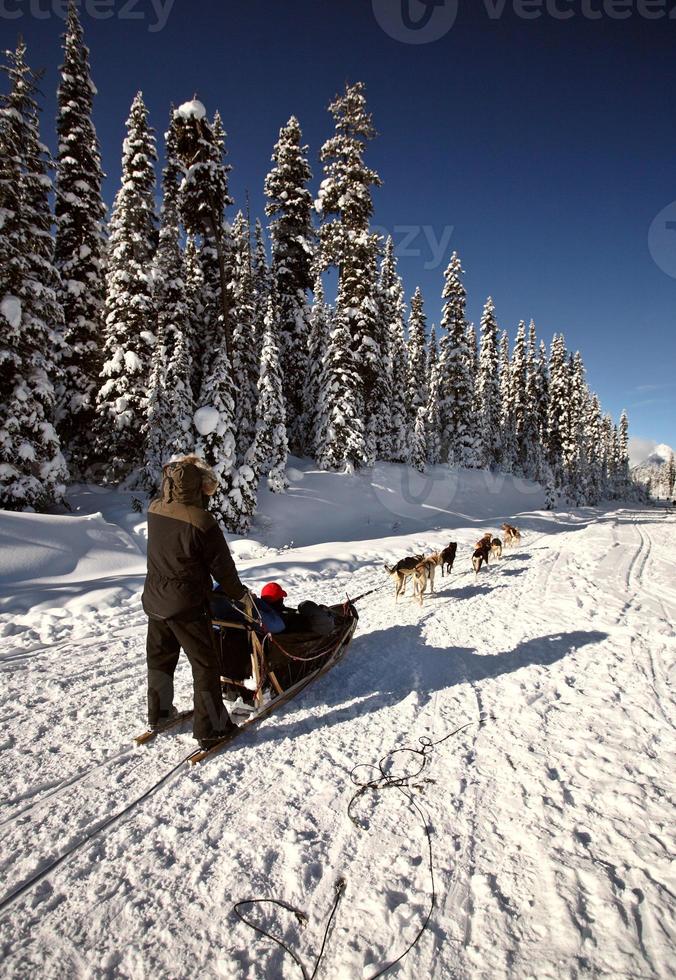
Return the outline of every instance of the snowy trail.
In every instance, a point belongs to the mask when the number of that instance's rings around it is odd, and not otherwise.
[[[398,791],[360,798],[356,810],[366,829],[355,828],[345,812],[355,788],[349,771],[427,736],[435,741],[469,721],[469,727],[435,748],[419,800],[432,830],[438,903],[428,930],[397,971],[399,976],[482,977],[670,976],[674,960],[673,783],[676,715],[673,696],[676,524],[647,511],[585,512],[569,519],[523,518],[523,544],[476,580],[468,567],[475,526],[303,549],[244,561],[246,579],[283,573],[293,595],[333,599],[347,590],[354,595],[383,583],[382,560],[454,538],[461,543],[455,570],[421,608],[407,599],[395,607],[390,586],[365,601],[359,631],[344,661],[292,703],[200,769],[183,769],[0,912],[4,976],[109,977],[298,977],[292,959],[234,919],[232,903],[247,897],[280,898],[308,912],[309,924],[301,933],[293,916],[262,907],[249,914],[291,944],[308,964],[317,953],[338,876],[347,880],[321,972],[329,977],[369,977],[404,950],[424,919],[430,900],[425,838],[417,817]],[[118,590],[104,620],[46,612],[35,630],[6,631],[0,642],[3,726],[1,899],[145,792],[185,756],[193,744],[186,729],[145,749],[131,749],[129,738],[143,727],[144,621],[137,595]],[[177,686],[179,706],[190,701],[190,675],[182,661]]]

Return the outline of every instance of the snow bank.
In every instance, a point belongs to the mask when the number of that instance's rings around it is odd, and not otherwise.
[[[206,115],[206,109],[201,101],[195,99],[182,104],[176,111],[177,116],[185,120],[193,119],[202,120]]]
[[[34,612],[38,606],[61,607],[69,601],[113,585],[127,593],[138,591],[145,573],[145,558],[142,550],[132,537],[121,528],[106,522],[99,512],[80,517],[68,515],[41,515],[0,511],[0,609],[4,614],[13,611]]]
[[[322,542],[360,540],[400,533],[410,533],[442,527],[448,528],[490,520],[497,525],[522,513],[542,510],[545,504],[543,491],[537,484],[501,474],[472,470],[450,470],[444,466],[431,467],[423,476],[405,465],[380,463],[375,469],[348,474],[324,472],[308,461],[290,457],[287,473],[290,485],[286,494],[272,494],[262,486],[259,492],[257,517],[251,536],[260,540],[263,531],[265,543],[279,547],[287,546],[291,541],[298,547]]]

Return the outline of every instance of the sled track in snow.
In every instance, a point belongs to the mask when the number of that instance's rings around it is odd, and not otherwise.
[[[33,794],[27,792],[21,798],[31,800],[26,806],[12,814],[0,822],[0,829],[11,826],[23,817],[25,817],[31,812],[38,809],[51,800],[55,800],[67,790],[81,783],[93,774],[125,757],[137,754],[137,750],[132,746],[104,759],[92,767],[78,772],[62,781],[41,795],[39,789]],[[12,801],[6,801],[4,806],[9,805]]]
[[[49,862],[41,869],[0,899],[0,916],[17,900],[34,886],[62,865],[82,848],[119,822],[140,804],[155,794],[159,789],[170,781],[186,763],[191,753],[184,757],[156,782],[142,794],[127,804],[115,814],[107,818],[94,829],[87,832],[82,838],[71,845],[57,858]]]

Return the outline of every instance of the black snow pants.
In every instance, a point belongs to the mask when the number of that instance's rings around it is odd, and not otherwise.
[[[213,641],[210,620],[205,615],[193,621],[157,620],[149,618],[147,640],[148,694],[148,725],[156,725],[168,716],[173,703],[174,687],[173,681],[181,647],[185,652],[192,666],[194,697],[193,735],[197,739],[209,738],[229,727],[229,718],[222,699],[219,660],[216,646]]]

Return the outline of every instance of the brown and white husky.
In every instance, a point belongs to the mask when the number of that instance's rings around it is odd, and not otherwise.
[[[423,605],[423,598],[428,581],[430,585],[430,592],[434,594],[434,577],[436,567],[442,564],[442,557],[441,553],[436,553],[424,558],[415,568],[414,593],[418,598],[420,605]]]
[[[384,566],[387,572],[395,583],[395,602],[397,601],[400,594],[405,594],[406,585],[408,578],[414,578],[417,565],[423,559],[423,555],[416,555],[402,559],[392,567]]]

